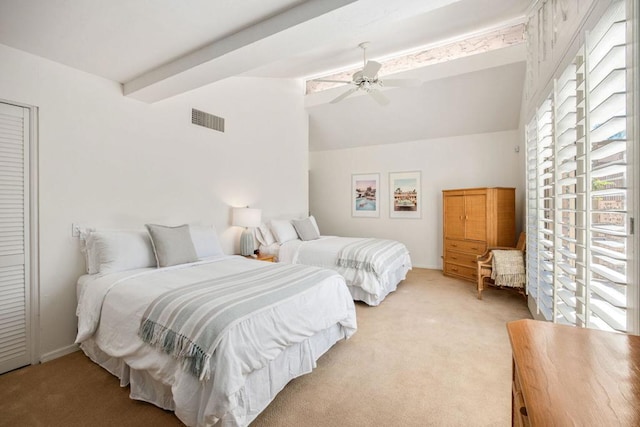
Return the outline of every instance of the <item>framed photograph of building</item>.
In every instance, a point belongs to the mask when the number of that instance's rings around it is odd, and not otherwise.
[[[389,190],[390,198],[389,202],[390,210],[390,218],[403,218],[416,219],[421,218],[421,171],[414,171],[412,172],[393,172],[389,174]]]
[[[352,174],[352,183],[351,204],[353,217],[379,217],[379,174],[374,173],[370,174]]]

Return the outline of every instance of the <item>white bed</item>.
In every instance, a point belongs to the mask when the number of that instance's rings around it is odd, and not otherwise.
[[[289,240],[281,244],[275,243],[260,246],[260,253],[275,255],[279,262],[315,266],[335,270],[344,277],[354,300],[361,301],[371,306],[378,306],[389,293],[395,291],[399,283],[406,278],[406,274],[412,267],[410,255],[406,248],[395,256],[379,273],[360,267],[339,266],[337,261],[341,250],[348,245],[364,241],[368,239],[330,236],[320,236],[319,238],[305,241],[298,239]],[[397,244],[398,242],[388,241]]]
[[[200,379],[186,370],[180,361],[144,342],[138,335],[142,317],[150,303],[163,293],[211,278],[231,277],[249,270],[258,272],[287,266],[246,259],[238,256],[216,256],[205,260],[162,268],[140,268],[104,274],[86,274],[77,283],[78,303],[77,313],[79,321],[77,341],[87,356],[119,378],[122,386],[129,385],[131,398],[149,402],[163,409],[172,410],[183,423],[190,426],[243,426],[249,424],[290,380],[313,370],[318,358],[339,340],[349,338],[356,330],[355,308],[343,278],[337,274],[331,274],[300,294],[280,301],[243,318],[225,331],[211,358],[209,379]]]

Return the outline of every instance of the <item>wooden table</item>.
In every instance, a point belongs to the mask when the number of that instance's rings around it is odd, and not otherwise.
[[[622,334],[561,325],[528,319],[511,322],[507,324],[513,355],[513,425],[553,426],[640,426],[640,337]]]

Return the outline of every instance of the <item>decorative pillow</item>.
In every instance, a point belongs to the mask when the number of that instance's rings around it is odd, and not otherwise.
[[[276,239],[269,227],[263,223],[256,229],[256,237],[262,245],[269,246],[276,242]]]
[[[309,218],[313,225],[319,237],[321,235],[315,218],[312,214]]]
[[[270,223],[270,227],[277,242],[282,244],[288,241],[298,239],[298,235],[295,229],[289,220],[272,220]]]
[[[192,241],[198,259],[214,256],[220,256],[224,254],[219,241],[216,230],[213,226],[193,225],[189,225],[189,229]]]
[[[147,231],[111,230],[99,230],[89,233],[86,239],[87,269],[90,274],[99,273],[103,274],[140,268],[156,267],[157,263]]]
[[[291,221],[297,233],[301,240],[306,241],[318,239],[320,237],[310,218],[306,218],[304,219],[294,219]]]
[[[197,261],[198,259],[189,228],[187,224],[175,227],[163,226],[164,225],[145,224],[149,233],[157,261],[158,267],[165,267]]]

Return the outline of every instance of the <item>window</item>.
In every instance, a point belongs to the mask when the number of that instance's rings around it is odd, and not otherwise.
[[[613,1],[611,7],[592,31],[585,36],[585,44],[572,62],[555,81],[552,95],[541,104],[526,129],[528,183],[527,188],[527,290],[541,316],[550,321],[591,328],[627,332],[631,323],[628,318],[629,296],[629,264],[632,250],[629,183],[632,163],[628,160],[632,139],[628,132],[627,100],[630,96],[627,68],[627,22],[625,18],[625,1]]]

